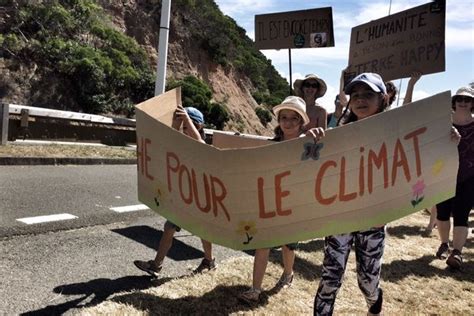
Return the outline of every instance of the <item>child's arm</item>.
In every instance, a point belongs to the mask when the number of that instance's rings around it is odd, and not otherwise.
[[[344,107],[347,105],[348,101],[347,97],[344,91],[344,75],[345,71],[350,67],[348,66],[347,68],[341,71],[340,79],[339,96],[339,101],[340,101],[342,106]]]
[[[408,83],[406,92],[405,97],[403,103],[403,105],[407,104],[412,102],[412,98],[414,87],[414,86],[419,79],[421,78],[422,74],[421,72],[413,72],[411,77]]]
[[[176,110],[173,116],[173,120],[172,127],[175,128],[179,129],[180,125],[181,127],[181,122],[183,125],[183,133],[188,136],[199,141],[204,143],[204,141],[201,137],[198,130],[195,126],[191,119],[184,108],[180,105],[179,105]]]

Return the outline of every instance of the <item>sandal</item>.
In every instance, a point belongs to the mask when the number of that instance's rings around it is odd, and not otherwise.
[[[460,269],[462,264],[462,256],[460,251],[456,249],[454,249],[447,259],[446,262],[447,265],[453,269]]]
[[[255,303],[259,302],[261,293],[261,290],[259,289],[252,288],[242,293],[238,296],[238,298],[246,303]]]
[[[216,269],[215,259],[209,260],[205,258],[203,258],[200,264],[193,272],[193,274],[198,274],[206,271],[210,271]]]
[[[145,261],[137,260],[136,260],[132,263],[139,269],[149,274],[153,277],[157,278],[162,268],[162,266],[157,266],[154,260]]]
[[[283,272],[283,273],[280,278],[276,285],[276,287],[280,288],[284,288],[292,286],[291,285],[293,280],[294,274],[292,273],[288,275]]]
[[[438,249],[436,253],[436,257],[439,259],[446,259],[448,256],[450,252],[448,243],[441,243],[441,244]]]

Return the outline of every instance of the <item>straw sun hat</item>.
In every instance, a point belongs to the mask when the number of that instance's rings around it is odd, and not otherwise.
[[[299,97],[295,96],[288,96],[281,104],[274,107],[273,111],[278,118],[278,113],[282,110],[286,109],[288,110],[292,110],[296,112],[303,118],[304,124],[306,124],[310,121],[308,116],[306,113],[306,105],[304,100]]]
[[[316,98],[318,98],[322,97],[326,93],[327,87],[325,81],[318,77],[317,75],[313,74],[308,74],[302,79],[296,79],[293,85],[295,92],[295,94],[299,96],[299,97],[303,97],[302,84],[303,86],[304,81],[309,80],[314,80],[318,82],[319,86],[317,91]]]

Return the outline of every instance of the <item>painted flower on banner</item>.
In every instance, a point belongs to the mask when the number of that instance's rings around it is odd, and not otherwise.
[[[323,143],[316,143],[312,142],[310,143],[306,143],[302,146],[304,146],[304,150],[302,156],[301,155],[301,160],[307,160],[309,159],[318,160],[320,156],[320,152],[324,145]]]
[[[257,232],[256,226],[255,222],[251,221],[242,221],[240,222],[239,223],[238,228],[236,232],[242,235],[245,235],[246,239],[247,240],[242,243],[245,244],[249,244],[253,237]]]
[[[412,206],[414,207],[420,203],[421,203],[424,198],[424,190],[426,187],[426,186],[423,179],[419,180],[418,180],[412,188],[413,192],[413,198],[411,201]]]
[[[432,169],[432,173],[436,176],[440,173],[444,166],[444,161],[441,159],[439,159],[433,164]]]

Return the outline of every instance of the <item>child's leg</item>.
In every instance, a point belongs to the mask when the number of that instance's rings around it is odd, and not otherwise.
[[[295,252],[294,250],[289,248],[289,247],[285,245],[283,246],[282,247],[282,256],[284,268],[284,274],[286,275],[290,275],[293,273],[293,269],[295,258]]]
[[[156,255],[154,260],[157,267],[161,266],[165,257],[167,254],[172,245],[175,232],[180,228],[172,223],[168,221],[166,221],[164,227],[164,229],[162,237],[160,240]]]
[[[431,209],[430,214],[430,218],[429,222],[427,226],[427,230],[431,232],[431,231],[437,224],[436,225],[437,209],[435,204]]]
[[[322,274],[314,304],[314,315],[332,315],[337,292],[342,284],[342,280],[353,240],[353,234],[342,234],[344,235],[329,236],[325,238],[325,249]]]
[[[379,285],[382,261],[382,258],[384,251],[385,231],[384,226],[380,228],[374,228],[369,230],[356,233],[355,242],[356,259],[357,267],[358,285],[365,297],[368,307],[372,307],[376,303],[380,293]]]
[[[204,258],[209,261],[212,261],[212,243],[208,242],[208,241],[201,239],[202,244],[204,252]]]
[[[266,269],[268,261],[270,249],[268,248],[264,248],[266,249],[257,249],[255,252],[253,271],[253,280],[252,287],[255,289],[261,290],[263,279]]]

